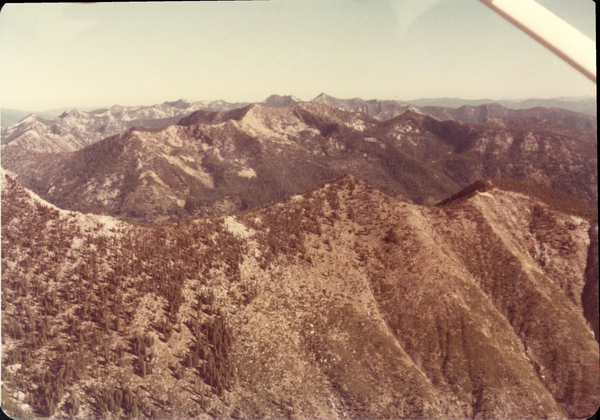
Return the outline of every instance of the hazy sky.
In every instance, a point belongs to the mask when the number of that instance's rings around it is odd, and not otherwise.
[[[100,107],[115,105],[150,105],[183,98],[191,100],[261,101],[271,94],[291,94],[308,101],[322,92],[340,98],[386,99],[407,100],[428,97],[444,97],[508,99],[595,95],[596,85],[476,0],[321,0],[272,0],[251,2],[47,4],[7,4],[0,13],[0,98],[2,107],[38,111],[62,107]],[[595,40],[595,3],[591,0],[537,0],[543,5]]]

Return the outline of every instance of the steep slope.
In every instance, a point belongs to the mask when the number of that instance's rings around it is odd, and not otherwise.
[[[597,220],[589,229],[590,244],[586,269],[585,274],[585,283],[583,291],[582,303],[585,317],[590,323],[594,332],[597,341],[599,341],[599,322],[600,318],[599,311],[599,302],[596,298],[599,293],[599,267],[598,228]]]
[[[437,207],[426,208],[397,201],[349,175],[282,202],[234,216],[191,220],[151,227],[136,227],[107,218],[66,212],[48,207],[4,174],[2,178],[2,375],[9,407],[42,416],[157,418],[207,417],[264,418],[582,418],[593,414],[599,398],[598,344],[582,310],[590,221],[557,211],[535,198],[488,185],[487,189]]]

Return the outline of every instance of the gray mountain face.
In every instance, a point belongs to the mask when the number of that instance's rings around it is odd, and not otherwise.
[[[362,113],[349,112],[322,104],[302,103],[294,106],[277,108],[255,105],[224,112],[198,111],[184,118],[176,125],[153,129],[136,128],[101,141],[78,151],[58,154],[32,153],[8,147],[3,150],[3,166],[17,174],[24,185],[59,207],[86,212],[105,213],[127,220],[146,223],[195,215],[222,215],[266,204],[303,191],[343,173],[350,173],[363,179],[393,196],[419,204],[432,204],[458,191],[467,184],[482,178],[510,178],[531,179],[593,203],[597,203],[597,179],[596,136],[589,131],[572,129],[541,119],[492,118],[481,124],[469,124],[452,121],[443,121],[411,111],[383,123]]]

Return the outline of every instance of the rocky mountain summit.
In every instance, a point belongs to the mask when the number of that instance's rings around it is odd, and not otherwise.
[[[280,96],[282,95],[271,95],[266,99],[262,102],[260,104],[271,107],[285,107],[295,105],[302,102],[304,102],[292,95]]]
[[[7,145],[3,150],[2,166],[18,175],[20,182],[51,203],[66,209],[110,215],[133,222],[151,223],[191,216],[223,215],[267,204],[304,191],[344,173],[350,173],[363,179],[390,195],[418,204],[434,204],[478,179],[485,178],[502,179],[510,178],[529,179],[555,188],[586,201],[597,203],[597,141],[594,134],[585,130],[570,129],[546,120],[499,118],[489,119],[483,124],[469,124],[452,121],[442,121],[410,110],[390,120],[380,121],[363,113],[349,112],[323,104],[301,103],[293,106],[273,108],[255,104],[223,112],[197,111],[181,119],[177,125],[152,129],[138,127],[95,143],[75,152],[61,153],[34,153]]]
[[[360,98],[346,99],[341,99],[335,98],[324,93],[322,93],[310,101],[314,103],[327,105],[351,112],[361,112],[382,121],[390,119],[400,115],[407,110],[411,110],[417,112],[421,112],[419,108],[408,104],[401,105],[399,102],[390,100],[364,100]]]
[[[3,408],[13,417],[98,418],[586,418],[596,411],[600,394],[599,351],[597,334],[598,302],[597,208],[547,187],[517,182],[482,181],[468,186],[436,206],[419,206],[390,196],[349,174],[284,200],[230,216],[188,219],[143,228],[105,216],[88,215],[57,209],[22,187],[16,179],[2,172],[2,358]],[[242,119],[219,123],[232,129],[245,124],[267,131],[261,107],[252,107]],[[179,130],[199,130],[209,142],[211,126],[190,125],[159,132],[163,139],[158,145],[176,144]],[[153,146],[157,139],[137,131],[137,141]],[[288,131],[279,131],[278,141],[284,145]],[[212,139],[224,156],[229,149]],[[356,120],[351,124],[369,126],[373,122]]]

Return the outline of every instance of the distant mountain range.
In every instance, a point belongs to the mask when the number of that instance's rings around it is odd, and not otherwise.
[[[467,184],[482,178],[526,178],[553,187],[590,202],[597,203],[597,136],[589,131],[570,128],[543,119],[489,118],[482,124],[469,124],[450,120],[444,121],[410,110],[390,120],[380,121],[360,112],[350,112],[320,103],[300,103],[276,108],[256,104],[223,112],[197,111],[181,119],[178,124],[160,128],[137,127],[72,152],[52,153],[20,147],[16,140],[2,147],[2,166],[17,174],[21,183],[58,207],[80,211],[110,214],[125,220],[148,223],[194,215],[222,215],[263,205],[303,191],[343,173],[350,173],[363,179],[389,194],[419,204],[432,204],[458,191]]]
[[[488,99],[470,100],[455,98],[427,98],[408,101],[380,101],[385,103],[397,102],[402,105],[427,106],[451,108],[458,108],[462,106],[477,106],[489,104],[498,104],[510,109],[528,109],[537,107],[552,108],[559,108],[589,115],[597,116],[597,101],[595,97],[576,97],[571,98],[528,99],[522,100],[498,100]],[[16,123],[33,113],[42,118],[47,119],[55,118],[69,110],[64,108],[59,108],[41,112],[34,112],[16,109],[2,108],[0,113],[2,126],[7,127]],[[286,96],[273,95],[259,103],[269,106],[289,106],[303,101],[291,95]],[[101,111],[109,108],[92,108],[78,107],[77,109],[84,112]],[[225,101],[202,101],[203,103],[216,105]],[[211,108],[209,104],[205,109],[216,111],[224,109]],[[178,102],[188,103],[185,99],[169,103],[173,104]],[[240,107],[247,105],[249,102],[236,104]],[[314,101],[323,94],[312,100]]]
[[[412,101],[374,100],[365,101],[359,98],[346,100],[334,98],[325,94],[321,94],[309,102],[326,103],[333,106],[332,102],[337,101],[343,109],[349,103],[367,103],[371,104],[378,103],[384,108],[396,109],[396,103],[404,106],[458,108],[466,105],[474,107],[490,104],[498,104],[509,109],[519,110],[539,107],[546,108],[558,108],[597,117],[597,99],[592,97],[571,98],[529,99],[520,101],[508,100],[495,100],[489,99],[469,100],[453,98],[417,99]],[[188,108],[192,103],[199,104],[199,109],[219,111],[240,107],[250,104],[249,102],[235,103],[228,103],[224,101],[206,101],[192,102],[183,100],[172,102],[166,102],[161,105],[170,105],[177,107]],[[8,108],[2,108],[0,115],[2,127],[6,128],[17,123],[34,112]],[[275,107],[292,105],[303,101],[292,95],[283,96],[279,95],[272,95],[259,104]],[[45,119],[54,119],[69,109],[60,108],[41,112],[35,112],[38,117]],[[79,107],[78,110],[93,113],[105,111],[109,108],[83,108]],[[368,110],[374,108],[373,105],[361,105],[365,110],[360,110],[374,117]],[[389,116],[384,113],[379,119],[388,119],[396,115]],[[360,105],[350,105],[349,108],[360,107]],[[152,108],[150,107],[125,107],[129,108]]]
[[[109,109],[103,109],[87,112],[77,110],[67,111],[56,118],[48,120],[32,114],[18,123],[2,130],[2,144],[13,143],[12,147],[18,147],[37,152],[61,152],[78,150],[103,138],[117,134],[135,126],[154,127],[161,127],[176,123],[181,118],[197,110],[227,110],[241,107],[247,104],[231,103],[215,101],[189,102],[182,100],[151,106],[123,107],[116,105]]]
[[[515,103],[504,101],[502,103],[520,107],[515,109],[511,106],[504,105],[484,100],[479,101],[447,100],[421,100],[414,103],[401,103],[397,101],[385,100],[373,100],[365,101],[359,98],[345,100],[334,98],[322,93],[310,102],[324,104],[353,112],[362,112],[379,120],[387,120],[395,117],[409,110],[432,116],[440,120],[452,120],[469,123],[483,123],[488,118],[506,117],[513,118],[539,118],[558,123],[569,127],[593,131],[597,131],[597,117],[554,107],[546,108],[540,104],[533,107],[537,103],[553,104],[566,103],[566,101],[555,101],[537,102],[533,100],[530,103],[532,107],[524,107],[525,102]],[[448,104],[444,106],[434,104],[436,103]],[[593,99],[594,107],[596,102]]]
[[[282,95],[272,95],[268,97],[268,98],[258,104],[266,106],[273,107],[283,107],[295,105],[299,103],[304,102],[292,95],[280,96]]]
[[[67,109],[62,108],[39,112],[24,111],[24,110],[6,108],[2,108],[0,114],[0,118],[2,129],[6,128],[19,122],[26,117],[32,114],[44,119],[52,119],[57,117],[67,111]],[[88,112],[96,110],[98,108],[92,108],[78,107],[78,110],[81,111]]]
[[[476,106],[495,103],[503,106],[507,108],[516,110],[540,107],[547,108],[559,108],[589,115],[597,117],[597,101],[595,97],[583,97],[581,98],[560,98],[538,99],[512,100],[494,100],[490,99],[468,100],[453,98],[420,99],[409,101],[398,101],[404,104],[410,104],[418,106],[428,106],[457,108],[464,106]]]
[[[96,115],[101,114],[110,114],[114,117],[120,114],[125,118],[133,120],[138,120],[154,118],[166,118],[176,116],[202,109],[215,111],[231,109],[247,105],[249,103],[228,103],[222,100],[212,101],[196,101],[192,102],[184,99],[150,106],[124,106],[116,105],[111,108],[77,108],[78,111]],[[2,128],[4,129],[19,122],[24,118],[32,114],[47,120],[54,119],[74,109],[59,108],[41,112],[33,112],[14,109],[1,108],[1,118]]]
[[[116,105],[109,109],[103,109],[86,112],[77,110],[67,111],[56,118],[48,119],[32,114],[13,125],[2,129],[2,143],[37,152],[52,152],[75,151],[102,139],[125,131],[133,127],[162,127],[174,124],[184,117],[198,110],[211,111],[224,111],[244,107],[248,103],[228,103],[224,101],[210,101],[192,102],[180,100],[151,106],[123,107]],[[597,132],[597,118],[563,109],[541,107],[519,110],[510,109],[498,104],[464,105],[458,108],[434,106],[416,106],[407,104],[403,105],[396,101],[364,100],[357,98],[346,100],[334,98],[325,94],[321,94],[309,102],[327,105],[352,112],[361,112],[381,121],[391,119],[409,110],[434,117],[440,120],[452,120],[469,123],[482,123],[489,118],[505,117],[514,118],[539,118],[574,128]],[[270,107],[288,107],[303,102],[294,96],[273,95],[258,104]]]

